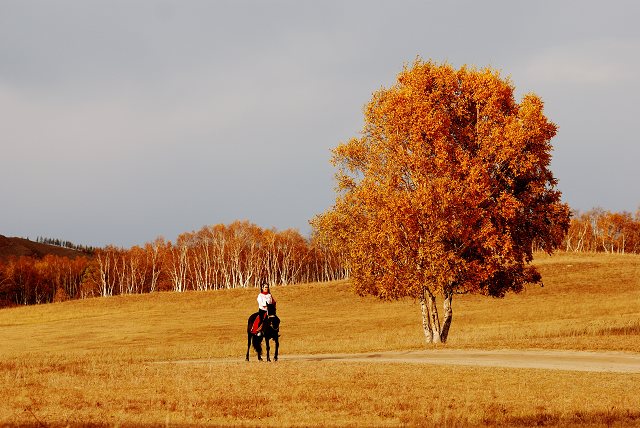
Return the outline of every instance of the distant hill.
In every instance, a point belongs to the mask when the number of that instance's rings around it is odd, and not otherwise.
[[[6,237],[0,234],[0,261],[5,260],[12,256],[27,256],[35,258],[42,258],[49,254],[63,257],[74,258],[80,256],[86,256],[86,254],[80,251],[58,246],[35,242],[27,239],[14,237]]]

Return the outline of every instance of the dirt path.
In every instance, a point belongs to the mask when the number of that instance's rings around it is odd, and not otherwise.
[[[440,350],[406,351],[352,354],[285,355],[281,356],[280,361],[350,361],[390,363],[396,362],[403,363],[417,363],[441,365],[455,365],[497,367],[549,369],[557,370],[605,372],[640,373],[640,354],[619,352],[546,351],[540,350],[469,350],[441,349]]]
[[[624,352],[594,352],[559,350],[479,350],[457,349],[441,349],[437,350],[403,351],[390,351],[374,353],[342,354],[316,354],[280,355],[280,361],[333,361],[383,363],[413,363],[439,365],[455,365],[512,368],[524,368],[558,370],[598,372],[640,373],[640,354]],[[164,361],[158,363],[171,364],[208,364],[238,362],[238,359],[221,359]],[[256,357],[252,350],[251,360],[256,362]]]

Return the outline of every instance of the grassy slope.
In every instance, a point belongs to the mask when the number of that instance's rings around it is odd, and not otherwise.
[[[183,423],[295,425],[497,424],[520,425],[544,423],[553,425],[627,423],[640,423],[640,398],[631,393],[640,383],[640,375],[553,372],[532,370],[419,366],[407,364],[307,363],[282,362],[265,370],[263,364],[244,364],[246,318],[255,308],[255,290],[228,290],[216,292],[124,296],[0,310],[0,384],[9,386],[0,389],[0,423],[42,423],[63,425],[71,421],[146,424]],[[459,296],[454,301],[454,321],[448,347],[499,348],[544,348],[640,351],[640,256],[618,256],[565,254],[551,257],[539,256],[535,261],[542,271],[545,287],[531,287],[523,293],[498,300],[475,296]],[[281,353],[361,352],[379,350],[424,348],[418,303],[412,301],[388,302],[354,296],[347,282],[324,285],[310,284],[274,288],[283,322]],[[220,363],[196,365],[154,364],[164,360],[224,358]]]
[[[68,248],[52,245],[36,242],[24,238],[12,237],[6,237],[0,234],[0,262],[7,259],[12,256],[18,257],[23,256],[27,256],[37,258],[41,258],[49,254],[61,257],[75,258],[81,256],[88,256],[85,253]]]

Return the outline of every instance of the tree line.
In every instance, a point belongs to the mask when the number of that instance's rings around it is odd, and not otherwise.
[[[93,253],[72,258],[48,255],[40,259],[26,256],[9,258],[0,262],[0,307],[48,303],[56,301],[122,294],[132,294],[165,291],[209,290],[224,288],[253,287],[264,281],[274,284],[327,281],[347,278],[349,273],[343,255],[322,245],[315,239],[306,239],[294,230],[277,231],[272,229],[265,230],[247,222],[235,222],[229,225],[207,226],[198,231],[180,234],[175,243],[159,238],[153,242],[127,249],[110,246],[99,248],[90,247]],[[569,229],[560,247],[569,252],[640,253],[640,210],[634,215],[627,212],[612,212],[598,208],[582,213],[574,211]],[[89,248],[75,245],[69,248]],[[38,242],[49,243],[44,238]]]
[[[349,277],[340,253],[323,246],[318,240],[305,238],[296,230],[263,229],[244,220],[227,225],[204,226],[201,230],[181,234],[174,243],[159,238],[142,246],[135,246],[128,249],[111,246],[94,249],[92,256],[84,255],[72,258],[48,255],[40,259],[25,256],[9,258],[0,264],[0,306],[28,305],[94,297],[167,291],[209,290],[259,286],[263,282],[279,285],[294,283],[329,281]]]
[[[67,248],[79,251],[92,255],[96,249],[96,247],[91,246],[79,245],[67,240],[63,240],[56,238],[40,237],[40,236],[36,238],[36,242],[60,247]]]
[[[564,240],[563,247],[567,252],[594,252],[617,253],[640,253],[640,209],[636,212],[635,216],[628,212],[612,212],[599,208],[584,212],[574,212],[570,226]]]

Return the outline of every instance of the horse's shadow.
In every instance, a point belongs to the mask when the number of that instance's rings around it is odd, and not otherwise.
[[[279,337],[280,320],[276,314],[276,308],[275,304],[270,304],[266,306],[268,315],[263,322],[262,330],[260,335],[254,334],[251,331],[254,322],[259,313],[254,313],[248,318],[247,329],[247,334],[248,338],[247,345],[246,361],[249,361],[250,349],[252,345],[257,354],[258,361],[262,361],[262,344],[263,338],[265,339],[266,349],[266,355],[267,361],[271,361],[270,356],[270,340],[273,340],[275,344],[274,361],[278,361]]]

